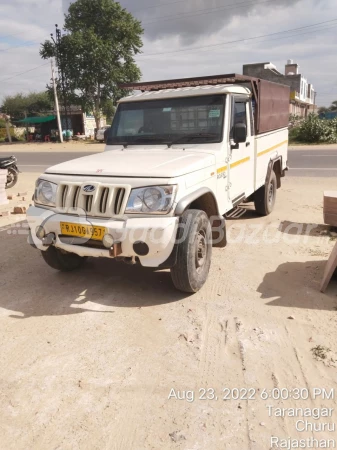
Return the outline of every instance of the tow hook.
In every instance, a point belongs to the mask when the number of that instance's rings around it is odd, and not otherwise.
[[[111,257],[118,258],[119,256],[122,252],[122,246],[121,242],[115,242],[113,246],[110,248],[109,252],[109,256]]]
[[[45,236],[42,240],[42,245],[46,247],[51,246],[49,245],[55,244],[56,238],[55,234],[53,233],[49,233],[49,234]]]

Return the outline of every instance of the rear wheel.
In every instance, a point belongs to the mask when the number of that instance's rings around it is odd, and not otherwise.
[[[200,210],[188,210],[182,215],[178,235],[178,244],[177,263],[171,270],[171,275],[174,286],[181,291],[189,293],[194,293],[200,290],[205,283],[209,273],[211,263],[212,249],[212,235],[210,223],[207,214]]]
[[[11,168],[9,168],[7,174],[6,190],[7,189],[11,188],[14,186],[15,186],[18,180],[18,172]]]
[[[276,175],[274,171],[272,171],[269,181],[257,191],[255,192],[254,197],[255,208],[258,213],[263,216],[268,216],[273,210],[276,202],[277,182]]]
[[[87,257],[81,257],[78,255],[72,253],[68,253],[61,250],[52,246],[51,246],[45,251],[41,251],[42,256],[44,260],[48,265],[54,269],[61,271],[72,271],[77,269],[82,266],[85,261],[86,261]]]

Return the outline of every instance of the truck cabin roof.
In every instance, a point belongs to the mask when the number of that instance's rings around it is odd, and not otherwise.
[[[202,77],[178,79],[147,82],[120,84],[119,88],[137,91],[141,91],[142,93],[136,93],[121,100],[121,102],[125,102],[145,100],[153,100],[156,98],[170,98],[188,96],[208,95],[224,93],[252,94],[256,104],[255,113],[255,130],[257,134],[261,134],[274,130],[288,127],[289,119],[290,87],[288,86],[267,81],[262,79],[236,74],[226,74],[224,75],[218,75]]]
[[[122,98],[119,103],[123,103],[137,101],[150,100],[170,98],[176,98],[197,96],[210,95],[232,93],[249,95],[252,91],[246,87],[241,86],[237,85],[220,85],[222,84],[214,86],[210,85],[194,87],[172,88],[154,91],[136,92],[127,97]]]

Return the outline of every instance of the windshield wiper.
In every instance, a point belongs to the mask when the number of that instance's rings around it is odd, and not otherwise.
[[[128,145],[130,145],[130,143],[125,141],[119,142],[115,142],[112,140],[107,140],[106,144],[109,145],[113,145],[117,146],[119,145],[125,147],[123,148],[127,148]]]
[[[187,138],[188,142],[190,140],[201,138],[216,138],[218,135],[214,133],[198,132],[200,133],[193,133],[187,134],[178,138],[174,140],[169,144],[167,145],[170,147],[175,144],[181,143],[181,142],[186,140]]]
[[[165,139],[166,138],[158,136],[150,135],[145,135],[143,136],[138,136],[136,139],[129,143],[129,145],[133,145],[131,144],[137,142],[152,141],[161,141],[158,143],[162,144],[166,144]],[[165,142],[162,142],[163,141]]]

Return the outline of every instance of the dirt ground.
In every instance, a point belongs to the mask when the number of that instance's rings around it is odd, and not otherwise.
[[[267,405],[285,408],[337,408],[337,281],[332,281],[325,295],[318,291],[327,258],[337,239],[322,222],[322,191],[336,188],[336,179],[289,178],[284,180],[274,213],[266,218],[259,218],[249,203],[241,218],[228,220],[229,245],[224,249],[214,249],[209,281],[199,293],[189,296],[175,291],[171,284],[169,272],[133,267],[111,261],[91,259],[81,271],[67,274],[57,273],[45,265],[39,253],[27,245],[25,222],[9,225],[3,221],[0,236],[0,399],[1,449],[67,450],[270,450],[270,437],[295,438],[337,439],[336,432],[300,432],[295,429],[296,417],[269,417]],[[263,399],[263,389],[270,393],[273,388],[301,388],[310,390],[309,399],[273,399]],[[335,399],[313,398],[313,388],[335,389]],[[239,400],[231,399],[226,388],[250,389],[251,400],[246,400],[245,391],[241,391]],[[324,422],[337,423],[337,413],[333,412]],[[215,389],[206,393],[207,400],[202,389]]]

